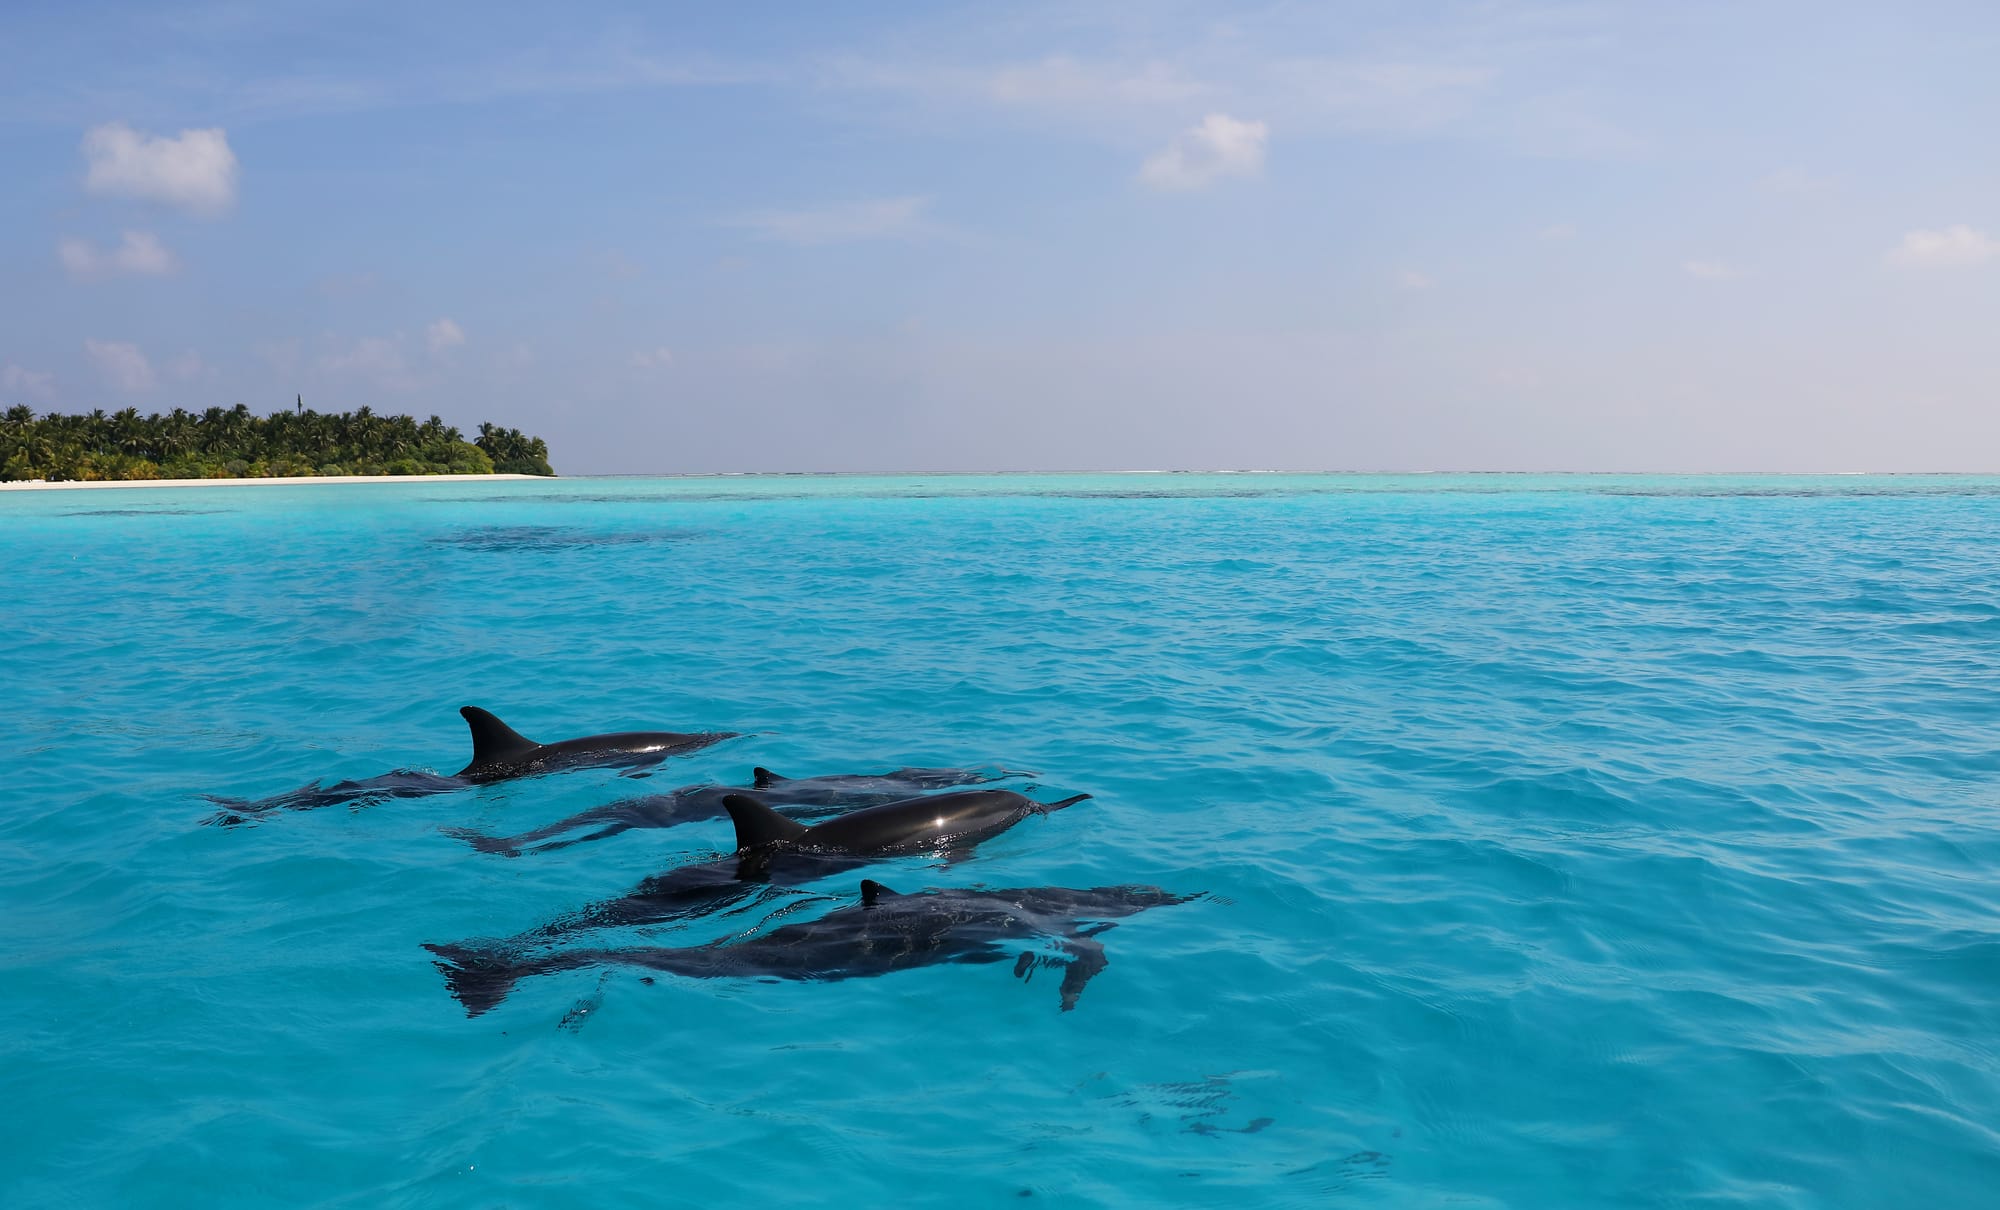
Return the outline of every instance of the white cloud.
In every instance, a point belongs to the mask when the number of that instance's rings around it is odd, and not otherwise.
[[[836,204],[808,210],[765,210],[738,216],[731,224],[751,229],[765,238],[793,244],[812,245],[920,235],[930,229],[923,216],[932,199],[925,196],[907,196]]]
[[[157,379],[151,364],[136,345],[128,342],[107,342],[86,338],[85,349],[101,376],[118,389],[127,392],[148,392],[156,386]]]
[[[364,375],[385,382],[406,380],[408,364],[398,341],[380,337],[364,337],[349,346],[321,355],[318,367],[324,371]]]
[[[1961,224],[1939,230],[1914,230],[1905,234],[1901,242],[1888,256],[1889,263],[1903,267],[1952,267],[1976,265],[2000,255],[2000,242],[1983,231]]]
[[[173,272],[179,265],[174,255],[152,233],[128,230],[123,233],[119,247],[102,251],[91,241],[81,238],[65,237],[58,242],[58,257],[72,275],[79,278],[98,278],[117,274],[162,275]]]
[[[347,344],[334,341],[329,335],[321,346],[327,350],[317,359],[317,369],[322,372],[361,379],[384,391],[400,393],[414,390],[421,384],[405,352],[405,334],[398,333],[395,337],[364,337]]]
[[[179,381],[190,382],[213,374],[195,351],[188,350],[173,358],[167,365],[166,370],[169,376]]]
[[[0,392],[4,392],[6,398],[0,399],[0,403],[10,404],[18,402],[21,397],[30,397],[46,401],[53,397],[54,374],[44,371],[32,371],[10,361],[0,368]]]
[[[302,342],[295,336],[278,341],[260,342],[256,347],[257,355],[280,375],[290,377],[298,372],[301,364]]]
[[[442,353],[451,348],[464,344],[465,335],[461,327],[449,318],[441,318],[426,327],[426,340],[429,351],[434,356]]]
[[[632,354],[631,363],[636,369],[651,369],[664,367],[670,364],[673,358],[672,351],[664,347],[637,351]]]
[[[1396,280],[1399,287],[1406,290],[1416,291],[1428,289],[1435,285],[1435,279],[1421,272],[1414,270],[1403,270],[1397,276]]]
[[[1693,259],[1683,263],[1682,268],[1687,275],[1702,280],[1726,280],[1740,277],[1740,271],[1727,263],[1713,259]]]
[[[1201,188],[1225,176],[1254,176],[1262,170],[1269,127],[1261,121],[1241,121],[1220,113],[1207,115],[1202,122],[1183,132],[1170,146],[1147,160],[1140,171],[1141,180],[1155,188],[1166,190],[1187,190]]]
[[[1825,197],[1835,192],[1836,184],[1831,178],[1813,175],[1794,168],[1782,168],[1766,175],[1755,184],[1760,192],[1780,197],[1807,198]]]
[[[1093,109],[1124,105],[1147,106],[1183,102],[1213,91],[1208,85],[1189,79],[1167,64],[1153,61],[1135,69],[1116,64],[1090,64],[1063,56],[1052,56],[1037,63],[1001,68],[986,82],[987,93],[995,100],[1006,104]]]
[[[1248,87],[1247,95],[1268,98],[1264,103],[1306,125],[1322,125],[1345,131],[1410,134],[1437,129],[1465,118],[1497,74],[1490,68],[1449,63],[1305,57],[1273,59],[1254,68],[1260,81]]]
[[[361,295],[374,289],[380,284],[378,275],[373,272],[354,272],[330,275],[319,280],[314,287],[320,294],[330,298],[343,298]]]
[[[89,129],[81,146],[88,163],[85,186],[89,192],[143,199],[182,207],[198,213],[213,214],[225,210],[234,202],[239,165],[222,128],[183,130],[178,137],[147,136],[117,121]]]

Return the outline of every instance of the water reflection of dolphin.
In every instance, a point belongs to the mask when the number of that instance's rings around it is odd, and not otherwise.
[[[512,836],[494,836],[470,829],[446,828],[446,834],[466,841],[481,852],[515,856],[553,851],[638,828],[665,828],[726,816],[723,799],[735,793],[780,810],[793,819],[815,819],[847,809],[872,806],[904,799],[925,791],[1000,781],[1032,774],[1003,770],[904,768],[881,774],[850,774],[787,779],[759,766],[750,786],[690,785],[661,794],[636,797],[595,807],[550,824]],[[600,825],[587,834],[550,839],[594,825]]]
[[[862,882],[862,900],[810,921],[787,924],[735,944],[670,948],[576,949],[525,958],[458,946],[428,945],[451,993],[473,1017],[498,1005],[522,977],[601,965],[629,965],[691,978],[753,978],[831,982],[941,964],[984,964],[1013,960],[1015,975],[1028,979],[1038,967],[1061,966],[1060,1000],[1063,1011],[1073,1009],[1087,982],[1109,964],[1102,945],[1096,939],[1115,919],[1197,898],[1146,886],[1117,886],[1078,890],[1050,887],[991,890],[940,890],[900,895],[872,881]],[[1044,945],[1022,949],[1018,943],[1038,940]]]
[[[257,801],[206,795],[222,809],[209,822],[231,825],[279,810],[309,810],[332,805],[364,806],[396,798],[422,797],[505,780],[579,768],[602,767],[641,769],[737,735],[733,733],[630,732],[602,734],[544,744],[527,739],[486,710],[468,705],[460,710],[470,729],[474,752],[470,764],[450,777],[419,770],[400,770],[374,778],[344,781],[323,788],[315,782],[290,792]]]
[[[741,795],[725,795],[724,804],[737,824],[738,849],[725,858],[680,867],[646,879],[626,895],[592,904],[495,945],[496,950],[515,951],[546,946],[579,932],[602,928],[648,925],[701,917],[732,907],[771,886],[796,886],[847,872],[888,856],[932,853],[954,861],[1031,815],[1052,813],[1090,796],[1084,794],[1048,804],[1004,790],[961,790],[912,797],[847,813],[809,827]]]

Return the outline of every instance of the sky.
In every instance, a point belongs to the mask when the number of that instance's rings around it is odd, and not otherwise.
[[[85,3],[11,0],[0,9],[0,400],[45,411],[308,406],[495,421],[545,436],[562,473],[1112,469],[2000,471],[2000,5],[1973,3],[1231,3],[807,4]]]

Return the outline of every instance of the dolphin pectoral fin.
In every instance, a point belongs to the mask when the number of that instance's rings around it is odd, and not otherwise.
[[[721,800],[735,825],[738,851],[745,850],[776,842],[796,840],[808,830],[806,826],[779,814],[755,799],[744,795],[729,794]]]
[[[862,906],[874,906],[882,897],[896,897],[899,893],[872,879],[864,879],[861,884]]]
[[[1060,948],[1073,957],[1067,966],[1060,986],[1061,1010],[1066,1012],[1074,1009],[1087,982],[1109,964],[1102,943],[1087,938],[1073,937],[1060,942]]]
[[[472,706],[464,706],[460,711],[470,729],[474,755],[465,772],[517,759],[542,746],[521,735],[488,711]]]
[[[767,789],[779,782],[790,780],[777,774],[768,768],[759,766],[753,768],[753,786],[758,789]]]

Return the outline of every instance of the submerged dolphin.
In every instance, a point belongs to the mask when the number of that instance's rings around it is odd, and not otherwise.
[[[723,800],[732,793],[752,798],[772,808],[786,808],[792,818],[816,818],[845,809],[872,806],[904,799],[923,791],[1004,780],[1031,775],[1005,770],[906,768],[883,774],[857,774],[786,778],[758,766],[748,787],[709,784],[685,786],[663,794],[642,796],[596,807],[515,836],[493,836],[470,829],[445,828],[445,834],[468,841],[478,851],[509,856],[553,851],[638,828],[664,828],[726,816]],[[588,834],[557,840],[549,839],[592,825],[603,825]]]
[[[373,778],[343,781],[325,787],[312,783],[293,791],[256,801],[213,795],[203,796],[223,809],[207,822],[230,826],[279,810],[307,810],[336,805],[366,806],[391,799],[436,795],[483,784],[575,768],[598,767],[644,768],[738,735],[734,733],[627,732],[591,736],[543,745],[523,737],[488,711],[467,705],[459,710],[471,730],[473,760],[456,775],[446,776],[421,770],[400,770]]]
[[[941,964],[1014,961],[1015,974],[1027,979],[1038,966],[1062,965],[1061,1009],[1072,1010],[1088,981],[1109,963],[1097,936],[1118,918],[1195,899],[1148,886],[1117,886],[1078,890],[1050,887],[991,890],[942,890],[900,895],[870,880],[863,881],[861,903],[844,906],[814,920],[788,924],[736,944],[670,948],[579,949],[532,957],[516,957],[446,945],[427,945],[452,994],[473,1017],[498,1005],[522,977],[600,965],[630,965],[692,978],[740,977],[831,982]],[[1038,938],[1051,939],[1055,952],[1006,945]]]
[[[1091,796],[1083,793],[1048,805],[1007,790],[964,790],[914,797],[845,814],[810,827],[788,819],[746,796],[731,793],[722,800],[737,824],[738,851],[722,859],[680,867],[644,880],[627,895],[595,903],[497,945],[507,951],[544,946],[577,932],[608,927],[647,925],[702,916],[733,906],[770,885],[795,886],[852,870],[884,857],[912,853],[936,853],[955,860],[1030,815],[1054,812]]]
[[[257,800],[249,800],[210,794],[202,796],[222,809],[205,822],[229,826],[247,823],[252,819],[281,810],[305,811],[328,806],[346,805],[358,808],[393,799],[430,796],[464,789],[469,784],[461,778],[446,776],[422,770],[398,770],[378,777],[341,781],[327,787],[313,781],[293,791]]]

